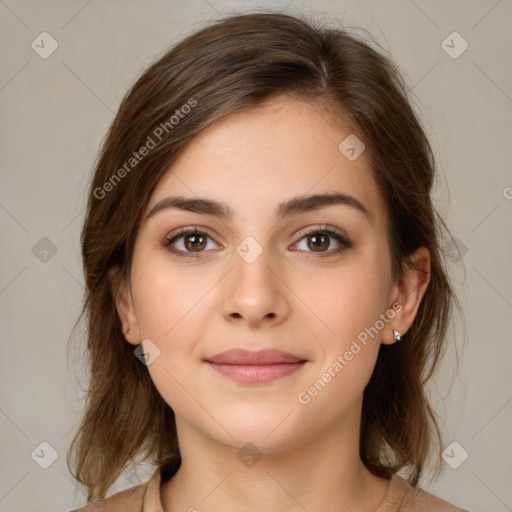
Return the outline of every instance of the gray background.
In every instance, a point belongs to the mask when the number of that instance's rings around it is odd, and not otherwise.
[[[2,361],[0,401],[1,452],[0,487],[0,511],[67,510],[86,502],[67,470],[66,453],[83,404],[77,400],[83,363],[65,350],[69,334],[79,312],[83,292],[79,240],[90,173],[102,139],[126,90],[145,67],[168,47],[209,20],[239,10],[267,7],[292,13],[312,12],[329,23],[366,28],[392,55],[403,72],[437,155],[440,171],[434,199],[464,255],[460,261],[451,249],[453,242],[445,238],[450,270],[465,311],[466,332],[458,319],[444,364],[429,390],[448,445],[457,442],[448,452],[450,464],[460,463],[465,450],[469,456],[456,470],[443,460],[444,472],[436,482],[423,481],[425,489],[467,509],[503,512],[512,510],[512,451],[510,438],[512,414],[511,358],[512,276],[510,263],[512,223],[512,185],[510,135],[512,116],[511,28],[512,6],[511,0],[463,1],[396,1],[242,2],[217,0],[157,1],[28,1],[0,0],[1,66],[0,87],[1,133],[1,171],[0,218],[3,246],[0,273],[0,300],[2,327]],[[50,33],[60,46],[45,60],[30,45],[44,30]],[[452,58],[441,44],[455,30],[470,46],[457,58]],[[140,471],[119,479],[113,491],[147,480],[148,468],[142,466]],[[48,442],[59,455],[46,470],[39,465],[51,462],[51,449],[41,442]],[[452,53],[462,48],[462,39],[447,39]]]

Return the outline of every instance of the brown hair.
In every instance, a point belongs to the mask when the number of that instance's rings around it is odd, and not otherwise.
[[[435,164],[431,147],[409,100],[403,80],[392,61],[358,37],[342,29],[322,27],[314,21],[273,12],[262,12],[228,16],[189,36],[151,65],[125,96],[105,140],[95,168],[82,235],[82,250],[87,294],[80,318],[86,318],[90,376],[85,413],[68,452],[76,466],[75,478],[88,488],[88,500],[104,498],[109,488],[137,456],[170,465],[172,474],[180,464],[173,411],[159,394],[146,370],[123,335],[107,273],[115,264],[129,277],[134,241],[139,222],[154,187],[188,141],[222,116],[249,108],[282,93],[329,108],[333,119],[349,120],[352,130],[363,140],[375,178],[387,206],[390,227],[388,232],[393,278],[399,280],[410,255],[421,246],[428,248],[431,258],[431,279],[413,324],[401,343],[381,346],[375,370],[364,392],[360,441],[360,459],[373,474],[388,478],[402,467],[408,468],[410,484],[417,485],[434,440],[441,441],[441,434],[423,387],[438,365],[445,348],[445,339],[453,302],[458,303],[444,268],[440,243],[441,227],[447,228],[432,204],[430,195],[435,176]],[[133,153],[150,144],[150,139],[155,145],[140,159]]]

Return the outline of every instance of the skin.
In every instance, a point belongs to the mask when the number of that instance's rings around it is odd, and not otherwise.
[[[358,449],[363,391],[373,372],[380,345],[394,343],[393,328],[405,335],[412,323],[429,281],[429,273],[408,269],[402,282],[392,282],[388,242],[386,204],[379,193],[365,154],[350,162],[337,147],[352,131],[332,122],[323,107],[283,95],[250,110],[227,116],[196,135],[162,178],[150,199],[146,214],[160,201],[170,195],[213,199],[227,203],[236,212],[231,220],[174,209],[161,210],[141,223],[135,245],[129,284],[115,268],[111,272],[118,310],[127,341],[135,346],[148,338],[161,352],[147,368],[160,394],[175,412],[183,464],[174,477],[160,487],[164,512],[193,510],[226,511],[376,511],[388,491],[389,481],[372,475],[361,462]],[[232,348],[274,348],[293,353],[308,361],[297,373],[269,383],[256,385],[239,384],[213,370],[203,359]],[[348,349],[359,333],[371,326],[397,301],[402,307],[354,357],[306,406],[297,401],[298,393],[306,391]],[[339,192],[354,196],[369,209],[372,221],[354,207],[335,205],[291,216],[277,222],[274,211],[279,203],[299,195]],[[163,244],[180,228],[196,225],[208,231],[207,245],[198,252],[182,237],[173,247],[200,257],[179,257]],[[331,237],[316,249],[301,229],[327,225],[343,233],[354,245],[337,254],[339,243]],[[248,235],[254,238],[264,252],[250,264],[235,251]],[[246,467],[236,454],[249,441],[264,455],[253,465]],[[420,248],[411,259],[418,269],[431,270],[428,249]],[[331,251],[326,258],[317,255]]]

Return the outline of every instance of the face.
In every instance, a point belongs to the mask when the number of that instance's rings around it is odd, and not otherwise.
[[[152,194],[135,242],[131,274],[131,294],[125,284],[117,306],[124,325],[133,331],[126,339],[134,345],[143,341],[144,352],[159,354],[147,368],[160,394],[174,411],[179,429],[188,428],[225,445],[239,447],[250,441],[263,450],[278,451],[338,429],[359,414],[363,391],[371,376],[381,343],[393,343],[393,328],[400,330],[401,313],[390,306],[399,298],[399,287],[391,279],[386,206],[380,195],[364,152],[352,161],[337,147],[351,132],[331,123],[326,112],[319,106],[282,96],[246,112],[229,115],[196,136],[163,176]],[[271,349],[293,355],[297,359],[245,360],[234,366],[214,357],[231,349],[244,349],[250,353]],[[192,210],[171,204],[175,195],[183,199],[213,201],[232,214],[221,217],[215,209],[196,203]],[[346,199],[298,201],[306,196],[332,196],[338,194]]]

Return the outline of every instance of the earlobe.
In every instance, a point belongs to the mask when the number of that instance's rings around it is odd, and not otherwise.
[[[128,283],[126,277],[117,265],[108,270],[107,276],[116,307],[117,313],[119,317],[125,339],[131,344],[136,345],[140,343],[139,329],[131,295]]]
[[[382,344],[392,344],[399,341],[404,342],[408,339],[403,337],[412,324],[416,316],[420,304],[427,289],[430,279],[430,254],[427,248],[421,247],[414,254],[409,257],[409,261],[404,264],[404,274],[402,279],[394,286],[394,301],[400,305],[399,311],[398,308],[394,319],[389,322],[389,335],[383,335]],[[395,330],[399,335],[395,335]]]

